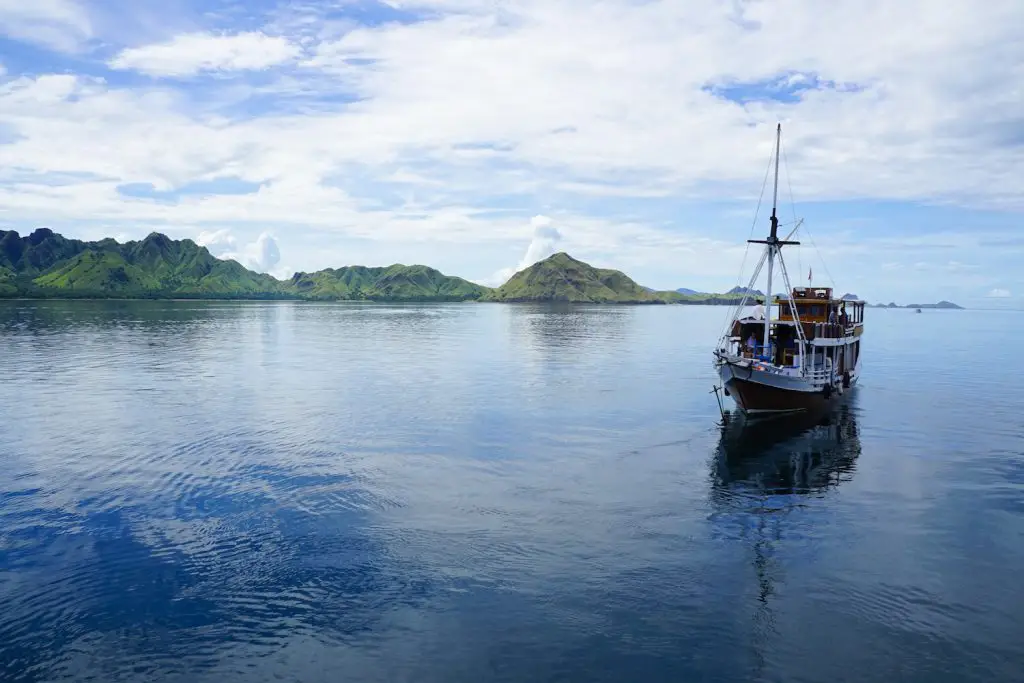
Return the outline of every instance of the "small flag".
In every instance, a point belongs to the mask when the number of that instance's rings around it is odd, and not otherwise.
[[[809,267],[808,280],[809,284],[812,280],[812,269],[813,268]]]

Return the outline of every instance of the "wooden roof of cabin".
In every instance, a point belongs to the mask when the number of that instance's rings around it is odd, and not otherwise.
[[[862,304],[865,302],[858,300],[850,300],[830,298],[829,299],[817,298],[803,298],[793,296],[794,303],[801,304]],[[776,295],[774,302],[787,303],[789,299],[780,295]]]

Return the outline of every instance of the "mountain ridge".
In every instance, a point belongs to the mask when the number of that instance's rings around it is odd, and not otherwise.
[[[23,239],[14,230],[0,234],[0,266],[12,273],[8,280],[20,294],[39,297],[61,296],[81,298],[121,296],[128,298],[151,298],[157,296],[197,297],[231,294],[241,297],[277,294],[279,288],[276,280],[270,276],[250,271],[236,261],[215,258],[206,248],[188,239],[175,241],[160,233],[153,232],[143,239],[121,243],[109,238],[94,242],[70,240],[46,228],[40,228]]]
[[[899,309],[914,309],[918,308],[923,309],[961,310],[966,310],[964,307],[952,302],[945,300],[938,301],[940,302],[928,304],[919,304],[913,303],[905,305],[898,305],[893,302],[886,304],[879,303],[875,304],[869,304],[868,308]]]
[[[47,228],[38,228],[24,238],[15,231],[0,231],[0,297],[55,298],[186,298],[417,301],[458,301],[479,299],[489,288],[441,272],[427,266],[394,264],[382,267],[348,266],[309,273],[298,272],[286,281],[249,270],[235,260],[215,258],[208,249],[189,239],[175,240],[155,231],[142,239],[120,243],[111,238],[95,241],[70,240]]]
[[[505,283],[487,294],[483,300],[507,302],[551,301],[575,303],[667,303],[661,293],[652,291],[639,285],[621,271],[597,268],[576,259],[564,252],[559,252],[516,273]]]
[[[718,305],[736,305],[746,289],[738,286],[725,293],[701,293],[685,288],[663,292],[639,285],[622,271],[595,267],[560,251],[518,272],[498,288],[490,288],[421,264],[378,266],[351,265],[310,272],[300,271],[283,280],[250,270],[237,261],[218,258],[191,239],[174,240],[156,231],[141,239],[120,243],[110,237],[95,241],[69,239],[44,226],[23,237],[17,232],[0,230],[0,298],[184,298],[376,301],[415,302],[442,301],[541,302]],[[961,308],[945,300],[937,304],[911,305],[922,308]],[[750,290],[754,296],[764,296],[759,290]]]
[[[459,301],[480,299],[489,289],[456,276],[448,276],[433,268],[421,265],[393,264],[385,267],[345,266],[312,272],[298,272],[283,283],[284,291],[292,292],[306,299],[320,300],[421,301]]]

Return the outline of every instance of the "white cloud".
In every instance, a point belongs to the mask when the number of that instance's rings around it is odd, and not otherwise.
[[[532,238],[523,257],[515,268],[504,268],[496,272],[488,279],[489,283],[495,286],[501,285],[516,273],[523,270],[555,253],[563,239],[561,233],[552,225],[552,221],[548,216],[538,215],[532,218],[530,223],[533,229]]]
[[[281,261],[280,250],[276,240],[270,232],[265,231],[260,234],[256,240],[249,243],[240,243],[228,228],[214,231],[202,231],[195,240],[197,244],[207,247],[214,256],[223,259],[229,259],[237,261],[246,267],[257,272],[266,273],[283,276],[277,269]]]
[[[913,268],[919,271],[931,271],[945,273],[968,273],[978,271],[978,266],[973,264],[967,264],[953,260],[942,263],[938,263],[926,261],[917,262],[913,264]],[[890,264],[883,264],[883,269]],[[893,264],[898,267],[900,264]]]
[[[977,63],[992,39],[1005,51],[1013,37],[998,19],[1022,12],[1005,1],[980,14],[973,3],[955,2],[941,14],[928,4],[834,3],[823,13],[815,3],[791,2],[750,6],[746,13],[763,28],[754,32],[737,25],[721,3],[527,3],[520,6],[518,21],[498,22],[487,14],[458,15],[431,22],[352,31],[339,40],[321,46],[311,63],[339,77],[365,98],[358,109],[384,130],[402,129],[396,137],[425,145],[444,145],[458,140],[507,141],[515,145],[510,158],[539,167],[567,166],[576,173],[604,177],[624,167],[644,174],[628,184],[634,187],[669,183],[674,193],[684,191],[697,180],[748,181],[758,176],[776,117],[786,121],[790,160],[801,174],[798,196],[882,196],[896,198],[957,195],[1017,196],[1008,175],[987,186],[996,174],[965,161],[977,152],[976,128],[949,129],[961,116],[1016,119],[1002,84],[965,83],[950,67],[953,53]],[[773,78],[791,70],[819,72],[821,80],[860,84],[860,91],[811,91],[795,103],[766,102],[742,106],[701,90],[708,84]],[[1006,149],[988,148],[993,165],[1012,161]],[[979,94],[989,89],[1002,100],[993,111]],[[1014,47],[1010,70],[1020,67],[1024,50]],[[958,112],[946,110],[949,95],[959,93]],[[353,66],[357,59],[374,60],[371,67]],[[482,3],[455,3],[478,11]]]
[[[533,228],[533,238],[522,260],[516,269],[517,272],[526,268],[550,256],[556,252],[558,246],[562,239],[560,232],[553,226],[550,217],[539,215],[530,220]]]
[[[251,245],[247,257],[251,263],[255,264],[255,269],[264,272],[269,272],[277,266],[281,260],[280,250],[274,237],[265,231],[260,235],[255,243]]]
[[[650,286],[709,288],[734,284],[750,216],[689,219],[692,202],[742,200],[745,213],[757,200],[776,119],[784,121],[784,141],[795,200],[864,198],[943,201],[965,206],[1024,207],[1017,177],[1024,177],[1022,91],[1005,86],[1024,78],[1024,46],[1014,31],[1024,20],[1024,6],[1016,0],[935,3],[837,0],[826,7],[810,0],[741,4],[699,0],[690,3],[626,0],[500,3],[471,0],[418,0],[401,7],[427,10],[424,22],[361,27],[280,21],[264,32],[225,34],[197,32],[119,53],[111,65],[157,75],[201,76],[205,72],[231,72],[211,89],[203,78],[124,86],[69,73],[0,82],[0,219],[78,226],[92,220],[119,232],[187,225],[210,233],[227,226],[244,238],[222,248],[232,254],[267,225],[301,269],[339,264],[326,246],[348,239],[409,255],[437,253],[449,272],[483,277],[510,263],[529,236],[524,219],[540,212],[553,218],[568,252],[597,264],[619,267]],[[846,237],[829,226],[811,226],[824,255],[858,254],[852,278],[881,262],[923,265],[983,292],[965,265],[913,250],[913,238]],[[76,45],[93,35],[87,14],[68,0],[0,1],[0,27],[35,13],[72,18],[59,24]],[[189,195],[159,201],[124,196],[117,188],[144,182],[165,193],[225,176],[260,185],[251,194]],[[759,80],[779,88],[807,88],[789,100],[728,101],[714,88]],[[956,257],[985,268],[1002,254],[983,251],[974,236]],[[911,288],[914,266],[886,268],[884,282]],[[247,71],[293,62],[304,66],[252,76]],[[838,286],[870,296],[864,283],[842,281]],[[825,82],[858,86],[812,89]],[[668,197],[680,206],[655,210]],[[842,261],[827,264],[840,275]]]
[[[988,297],[993,298],[1008,298],[1012,296],[1011,292],[1009,290],[1001,288],[993,288],[987,295]]]
[[[37,44],[64,52],[78,51],[93,34],[91,23],[85,10],[80,3],[73,0],[0,0],[0,36]]]
[[[215,255],[236,249],[237,241],[229,229],[221,229],[214,231],[203,231],[197,236],[195,240],[198,245],[206,247]]]
[[[112,69],[134,70],[155,76],[186,76],[206,71],[227,71],[260,70],[288,62],[296,58],[301,50],[286,38],[266,35],[257,31],[230,35],[217,35],[206,33],[181,34],[168,42],[126,49],[109,62]]]

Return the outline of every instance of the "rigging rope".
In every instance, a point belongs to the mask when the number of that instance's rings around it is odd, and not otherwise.
[[[780,147],[782,147],[784,167],[786,171],[786,177],[789,193],[792,212],[795,224],[797,220],[795,209],[795,203],[792,188],[790,175],[788,171],[788,157],[786,154],[780,138]],[[797,244],[798,269],[798,273],[802,273],[802,245]],[[808,282],[808,286],[812,283]]]
[[[815,242],[809,230],[806,226],[806,220],[801,227],[805,230],[814,248],[830,282],[835,289],[835,282],[822,255]],[[788,157],[786,154],[785,149],[780,140],[780,147],[782,147],[782,157],[786,170],[787,185],[788,185],[794,221],[796,221],[795,203],[793,197],[791,181],[788,171]],[[802,250],[798,247],[798,267],[802,273]]]
[[[760,193],[754,216],[748,236],[748,240],[752,238],[754,229],[756,225],[757,218],[770,172],[774,154],[771,154],[769,158]],[[741,283],[743,270],[745,267],[745,263],[749,250],[749,240],[745,249],[744,256],[739,273],[736,281]]]
[[[742,281],[743,273],[750,246],[749,239],[752,238],[767,182],[774,157],[774,152],[769,158],[759,197],[750,229],[739,273],[736,279],[738,287]],[[729,314],[726,320],[723,324],[723,328],[727,327],[732,314]],[[729,306],[729,311],[733,308]]]
[[[822,255],[815,242],[809,230],[807,230],[807,235],[810,239],[819,258],[822,264],[825,269],[826,274],[829,280],[832,285],[833,289],[835,288],[835,282]]]

